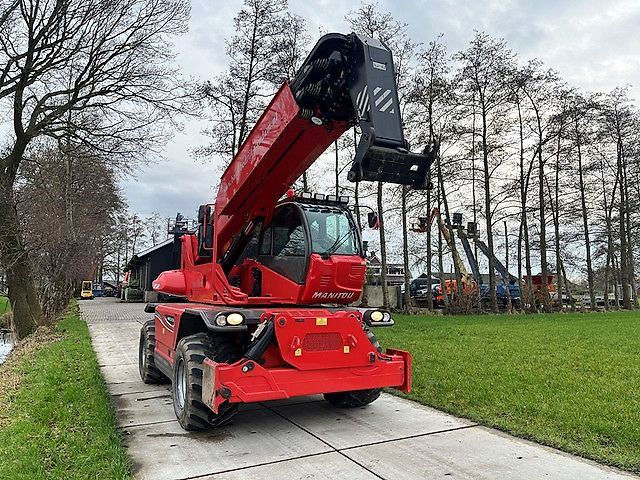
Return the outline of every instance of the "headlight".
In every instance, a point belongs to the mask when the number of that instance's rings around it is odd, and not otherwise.
[[[390,322],[391,320],[391,316],[389,312],[384,312],[383,317],[383,321],[386,322]]]
[[[242,324],[244,322],[244,318],[241,313],[237,313],[233,312],[235,313],[231,313],[226,316],[226,321],[229,325],[233,325],[234,326]]]
[[[222,327],[227,325],[227,316],[222,314],[217,316],[215,321],[216,325],[220,326]]]
[[[382,321],[383,321],[384,317],[385,314],[381,311],[377,310],[371,313],[370,316],[371,321],[377,322]]]

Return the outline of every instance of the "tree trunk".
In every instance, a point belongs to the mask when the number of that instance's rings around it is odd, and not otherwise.
[[[248,121],[247,121],[249,106],[251,91],[252,86],[254,82],[254,66],[258,27],[258,20],[262,12],[254,11],[253,26],[250,42],[249,67],[247,74],[247,82],[243,98],[242,107],[242,111],[236,149],[238,151],[243,142],[248,131]]]
[[[523,275],[522,264],[522,256],[523,224],[520,220],[518,235],[517,252],[517,263],[518,285],[520,293],[520,311],[524,311],[525,307],[526,297],[524,294],[524,285],[522,279]]]
[[[558,307],[561,312],[563,309],[563,282],[561,254],[560,227],[559,219],[560,211],[559,181],[560,163],[560,155],[563,123],[561,119],[558,133],[555,170],[555,182],[554,187],[555,207],[552,203],[552,214],[555,209],[554,219],[554,232],[556,264],[557,280],[557,289]]]
[[[20,224],[13,196],[13,182],[14,174],[9,166],[0,175],[0,235],[3,239],[0,248],[0,262],[6,270],[9,299],[12,310],[12,329],[16,339],[21,339],[32,333],[44,320],[32,276],[28,253],[22,241]],[[10,159],[5,161],[10,164]]]
[[[628,249],[627,240],[626,221],[625,217],[627,213],[625,193],[623,158],[621,139],[618,139],[617,160],[618,176],[620,180],[619,211],[619,229],[620,251],[620,259],[619,264],[623,303],[625,309],[631,309],[631,303],[629,273]]]
[[[547,253],[546,234],[545,201],[544,188],[545,183],[544,164],[542,153],[542,138],[540,135],[538,150],[538,166],[539,170],[538,174],[539,186],[539,209],[540,231],[540,248],[541,270],[542,277],[541,286],[543,311],[546,312],[550,311],[550,299],[547,281],[548,277]]]
[[[619,311],[620,307],[620,293],[619,288],[622,283],[620,267],[619,262],[617,262],[617,258],[613,252],[613,246],[612,249],[612,261],[614,280],[614,296],[615,302],[614,309]]]
[[[489,283],[490,305],[492,311],[498,313],[497,297],[495,277],[494,254],[494,247],[492,227],[491,204],[490,181],[487,144],[487,121],[485,108],[483,104],[482,111],[482,134],[483,156],[484,178],[485,209],[487,236],[487,244],[490,255],[488,259],[489,273]]]
[[[616,303],[616,309],[618,304],[617,291],[617,287],[615,271],[613,277],[611,274],[613,270],[613,250],[614,246],[613,241],[613,226],[612,215],[615,198],[615,194],[619,179],[618,172],[616,169],[616,177],[612,193],[611,203],[610,206],[607,197],[606,182],[604,172],[604,166],[602,160],[600,166],[603,200],[607,237],[607,257],[605,271],[605,288],[604,297],[606,310],[610,309],[608,291],[609,293],[609,280],[612,276],[614,280],[614,287]]]
[[[354,188],[354,195],[355,209],[357,224],[360,233],[362,231],[362,225],[360,216],[359,203],[359,182],[356,182]],[[357,140],[356,136],[357,134],[355,125],[352,129],[353,135],[354,156],[357,152]]]
[[[476,170],[475,166],[476,156],[476,143],[475,145],[476,134],[475,91],[474,91],[472,105],[472,146],[471,150],[472,160],[472,213],[473,221],[477,228],[477,209],[476,186]],[[482,312],[482,292],[480,286],[482,283],[481,275],[477,280],[477,286],[476,286],[478,310]],[[476,264],[479,264],[478,255],[478,249],[477,242],[473,241],[474,257]]]
[[[607,250],[605,270],[604,283],[604,292],[603,296],[604,302],[604,307],[605,311],[609,310],[609,282],[610,276],[611,254],[611,243],[608,234]]]
[[[575,311],[575,302],[571,292],[567,278],[566,270],[563,261],[561,261],[560,266],[564,283],[564,289],[566,293],[571,310],[571,311]]]
[[[408,187],[404,184],[402,187],[401,211],[403,230],[403,255],[404,277],[404,288],[405,286],[404,296],[403,309],[408,312],[411,310],[412,305],[410,293],[410,287],[411,277],[409,267],[408,236],[407,213],[406,199],[408,191]]]
[[[446,282],[444,269],[443,254],[443,248],[442,233],[440,228],[438,228],[438,262],[440,285],[443,301],[443,305],[446,312],[448,312],[450,308],[450,305]],[[437,196],[438,202],[438,211],[441,207],[441,195],[440,182],[438,182],[438,192]]]
[[[462,276],[457,260],[458,256],[455,240],[454,232],[452,226],[451,219],[441,167],[441,163],[439,160],[437,170],[440,192],[440,196],[445,213],[445,225],[449,232],[449,236],[451,240],[449,247],[450,247],[452,256],[456,280],[456,296],[458,301],[458,305],[462,306],[463,295]]]
[[[383,209],[384,205],[383,198],[383,186],[382,182],[378,182],[377,191],[377,201],[379,225],[380,250],[381,260],[381,279],[383,295],[383,307],[388,309],[390,306],[387,279],[387,262],[386,245],[384,225],[384,218]]]
[[[359,204],[359,182],[356,182],[354,188],[354,198],[356,219],[358,230],[362,236],[362,223],[360,215]],[[362,291],[360,302],[362,306],[367,306],[368,304],[367,286],[369,277],[365,276],[365,281],[363,286]],[[357,128],[353,127],[353,143],[355,151],[357,152],[356,129]],[[368,252],[364,252],[365,255]]]
[[[560,251],[559,216],[558,205],[557,191],[555,202],[551,194],[550,188],[547,184],[549,188],[550,206],[554,228],[554,239],[556,262],[556,284],[557,288],[558,310],[562,311],[563,307],[563,285],[562,264]]]
[[[431,281],[432,275],[432,248],[431,241],[432,243],[431,224],[426,232],[427,250],[427,274],[429,283],[427,299],[427,307],[430,311],[433,310],[433,293]],[[431,209],[431,190],[427,190],[427,210],[430,211]]]
[[[507,223],[508,222],[504,221],[505,247],[505,272],[506,280],[504,283],[505,290],[505,294],[507,299],[507,311],[510,312],[512,311],[512,302],[511,295],[509,287],[510,283],[509,268],[509,251],[508,234]]]
[[[594,275],[592,263],[589,226],[588,221],[588,214],[586,202],[586,197],[582,159],[581,140],[578,121],[576,118],[575,123],[575,128],[579,177],[579,187],[581,198],[581,211],[583,223],[583,233],[585,241],[588,286],[591,309],[596,309],[596,303],[594,283]]]
[[[636,292],[635,283],[633,252],[633,247],[634,243],[632,239],[631,214],[631,206],[629,200],[629,184],[627,176],[627,163],[625,153],[623,148],[621,148],[622,165],[623,169],[622,174],[622,180],[620,188],[624,189],[625,207],[625,212],[626,240],[627,250],[626,254],[627,262],[626,269],[628,285],[628,305],[625,301],[625,308],[634,308]]]
[[[441,292],[442,292],[443,306],[446,312],[449,312],[450,306],[449,298],[445,276],[443,258],[443,248],[442,233],[438,228],[438,258],[439,276]]]
[[[524,154],[525,150],[524,143],[524,124],[521,112],[520,104],[518,101],[517,105],[519,124],[520,154],[520,186],[521,208],[521,220],[522,238],[524,242],[525,258],[525,271],[527,276],[526,287],[526,294],[521,285],[521,296],[524,304],[522,309],[531,310],[536,301],[533,288],[531,256],[528,227],[527,201],[528,191],[528,183],[525,176],[524,161]]]

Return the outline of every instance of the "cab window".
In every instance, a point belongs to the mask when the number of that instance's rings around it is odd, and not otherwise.
[[[272,234],[272,255],[277,256],[305,256],[306,252],[305,243],[305,234],[303,225],[299,214],[293,207],[285,206],[277,213],[271,226]]]
[[[298,283],[303,283],[306,277],[308,254],[308,239],[300,210],[292,205],[281,205],[276,211],[270,226],[263,231],[260,242],[258,260],[265,266],[281,274]]]
[[[357,239],[354,229],[345,212],[337,209],[325,209],[315,208],[313,209],[305,209],[305,213],[309,226],[311,236],[312,252],[322,254],[326,252],[331,252],[331,254],[352,255],[359,254]]]

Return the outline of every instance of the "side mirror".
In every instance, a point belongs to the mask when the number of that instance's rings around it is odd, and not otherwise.
[[[368,215],[368,224],[369,228],[375,229],[379,229],[380,225],[378,216],[377,212],[369,212]]]

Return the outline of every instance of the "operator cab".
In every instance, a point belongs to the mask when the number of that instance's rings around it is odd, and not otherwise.
[[[302,198],[293,198],[281,202],[276,208],[270,222],[255,230],[253,236],[246,241],[246,246],[236,261],[228,276],[230,284],[238,287],[249,296],[268,296],[281,297],[293,294],[298,302],[303,297],[307,303],[314,303],[313,299],[356,299],[364,279],[364,259],[359,231],[346,203]]]

